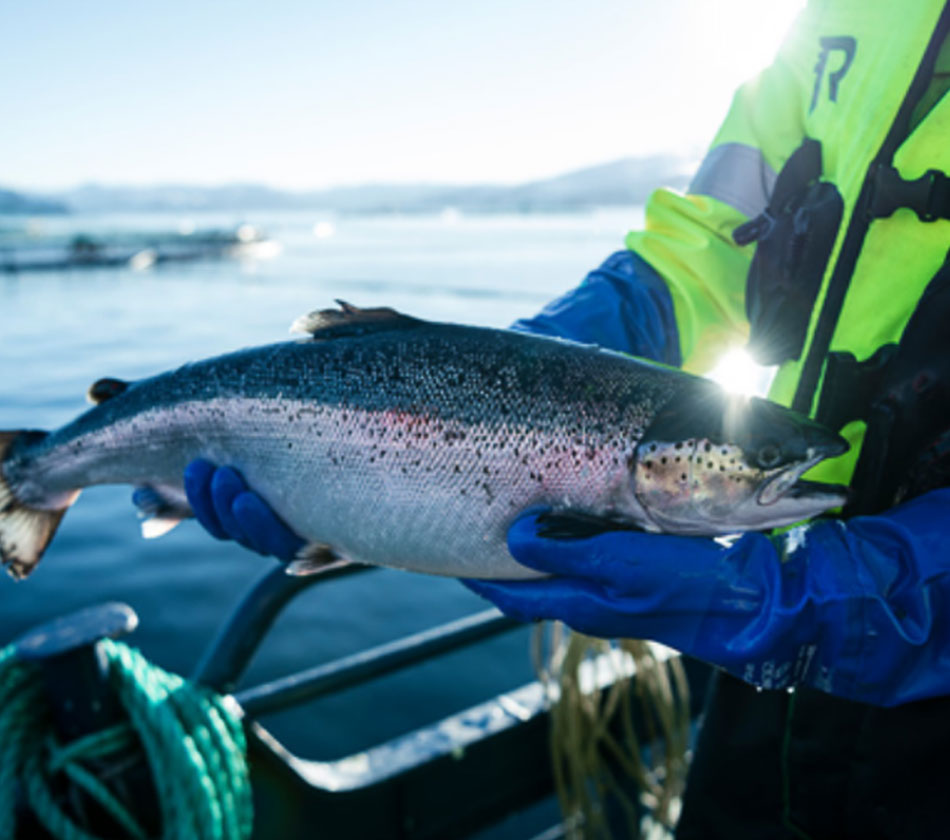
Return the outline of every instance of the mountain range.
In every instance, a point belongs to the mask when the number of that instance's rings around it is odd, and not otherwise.
[[[31,195],[6,189],[0,188],[0,214],[44,215],[49,214],[59,214],[68,212],[69,208],[63,203],[54,199]]]
[[[668,155],[628,158],[518,185],[370,184],[305,191],[284,190],[256,184],[237,184],[218,186],[173,185],[151,186],[110,186],[91,184],[52,194],[27,194],[0,189],[0,213],[29,213],[74,212],[81,213],[162,211],[175,212],[222,211],[239,212],[310,209],[349,214],[392,213],[429,213],[451,208],[474,213],[575,211],[594,207],[642,204],[653,189],[659,186],[683,187],[687,182],[691,162]]]

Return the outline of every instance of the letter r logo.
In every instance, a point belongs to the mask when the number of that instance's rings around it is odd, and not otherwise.
[[[828,96],[830,101],[836,102],[839,84],[850,67],[856,51],[856,40],[850,36],[829,36],[819,38],[820,49],[819,56],[814,69],[816,78],[809,113],[813,111],[818,102],[822,81],[832,52],[844,53],[839,66],[828,75]]]

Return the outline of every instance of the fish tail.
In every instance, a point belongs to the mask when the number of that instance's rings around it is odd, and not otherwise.
[[[46,436],[46,432],[22,431],[0,431],[0,561],[14,579],[21,580],[28,576],[35,567],[55,533],[62,517],[78,495],[78,490],[59,499],[60,505],[53,509],[41,509],[30,506],[20,501],[4,473],[4,465],[8,460],[14,442],[29,439],[29,445]]]

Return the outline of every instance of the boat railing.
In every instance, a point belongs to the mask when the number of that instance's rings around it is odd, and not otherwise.
[[[453,838],[530,836],[515,828],[515,833],[491,833],[491,827],[547,800],[553,824],[558,821],[552,799],[554,784],[548,745],[551,688],[534,680],[442,719],[359,752],[331,760],[313,760],[296,755],[260,722],[261,717],[340,692],[522,627],[491,608],[353,654],[256,685],[236,689],[244,671],[284,608],[305,589],[343,577],[374,572],[372,567],[336,563],[308,576],[291,576],[283,564],[271,568],[251,586],[201,657],[191,679],[234,698],[244,715],[255,809],[255,838],[356,838],[430,840]],[[602,686],[622,672],[636,680],[632,660],[617,650],[589,662],[582,676],[590,688]],[[70,693],[101,696],[96,667],[67,668]],[[707,673],[705,666],[687,662],[692,690],[692,715],[696,716]],[[100,624],[121,630],[133,626],[109,605]],[[86,618],[81,636],[94,642],[96,621]],[[117,635],[116,631],[103,629],[102,635]]]
[[[513,813],[553,796],[554,783],[548,744],[550,704],[549,688],[535,680],[450,716],[357,753],[325,762],[298,757],[256,720],[262,716],[348,689],[523,626],[491,608],[300,672],[235,692],[234,696],[252,723],[248,726],[257,815],[267,826],[280,826],[279,837],[308,837],[317,814],[322,837],[413,838],[465,838]],[[311,577],[292,577],[279,566],[261,577],[231,616],[194,671],[194,680],[230,693],[274,620],[294,596],[314,584],[372,571],[372,567],[344,564],[330,567]],[[603,687],[620,672],[635,677],[632,660],[615,650],[586,664],[588,688]],[[693,717],[697,715],[708,670],[695,663],[687,663],[693,693]],[[267,790],[282,792],[280,796],[267,796]]]

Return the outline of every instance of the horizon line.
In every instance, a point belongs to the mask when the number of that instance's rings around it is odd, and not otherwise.
[[[170,181],[114,182],[94,180],[81,181],[69,186],[47,187],[32,187],[0,179],[0,189],[45,198],[54,198],[62,194],[93,188],[110,190],[121,189],[196,189],[259,188],[300,195],[338,190],[390,187],[435,188],[456,188],[489,187],[508,188],[533,184],[587,171],[631,161],[646,161],[666,158],[671,162],[678,161],[685,166],[698,164],[698,158],[692,155],[670,152],[655,152],[641,155],[629,155],[605,161],[559,170],[549,175],[514,181],[499,180],[491,181],[387,180],[378,179],[359,182],[348,182],[319,186],[298,187],[281,185],[264,181],[242,180],[209,182],[195,181]]]

